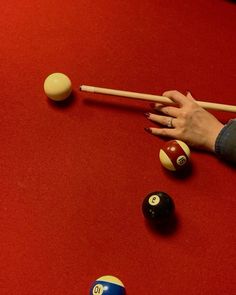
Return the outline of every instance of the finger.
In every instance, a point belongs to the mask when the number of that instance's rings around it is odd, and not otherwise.
[[[164,126],[173,127],[175,126],[175,120],[177,120],[172,117],[159,115],[151,113],[147,113],[146,115],[148,119],[156,123],[160,124]]]
[[[146,131],[151,134],[153,135],[167,137],[176,138],[176,130],[174,129],[164,128],[160,128],[148,127],[150,128],[145,128],[145,132]]]
[[[165,106],[161,103],[157,103],[151,102],[150,105],[150,107],[154,109],[158,108],[162,106]]]
[[[177,118],[179,116],[180,112],[181,112],[179,108],[170,106],[158,105],[160,106],[155,107],[155,110],[169,116]]]
[[[160,112],[166,115],[169,115],[173,117],[178,117],[179,113],[180,115],[180,111],[179,107],[176,107],[164,105],[160,103],[150,103],[150,105],[155,111]]]
[[[186,98],[187,97],[183,95],[183,94],[178,91],[174,90],[170,91],[167,91],[163,93],[163,96],[170,98],[171,100],[181,106],[182,106],[187,102]]]

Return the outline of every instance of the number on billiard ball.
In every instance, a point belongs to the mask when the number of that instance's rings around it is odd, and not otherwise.
[[[117,278],[109,275],[110,276],[105,276],[101,277],[95,281],[92,285],[90,289],[90,295],[125,295],[125,288],[122,282]]]
[[[146,219],[153,223],[158,224],[168,222],[173,215],[175,206],[173,201],[172,199],[167,193],[158,191],[159,192],[152,192],[147,195],[143,201],[142,208],[143,214]]]
[[[161,164],[167,169],[171,171],[182,170],[188,166],[190,157],[190,150],[188,146],[182,141],[178,140],[170,140],[160,149],[159,156]]]

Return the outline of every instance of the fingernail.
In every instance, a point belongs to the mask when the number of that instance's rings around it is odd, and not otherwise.
[[[146,113],[144,114],[148,119],[150,117],[150,113]]]
[[[148,127],[144,128],[145,131],[151,134],[152,134],[152,132],[151,128],[146,128]]]
[[[153,108],[155,108],[155,103],[150,103],[150,107]]]

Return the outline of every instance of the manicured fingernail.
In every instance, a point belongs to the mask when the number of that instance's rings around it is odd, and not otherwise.
[[[146,113],[144,114],[148,119],[150,117],[150,113]]]
[[[148,127],[144,128],[145,131],[151,134],[152,134],[152,132],[151,128],[146,128]]]

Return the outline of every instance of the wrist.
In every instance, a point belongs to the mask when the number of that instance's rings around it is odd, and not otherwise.
[[[216,125],[212,131],[211,129],[211,134],[209,136],[208,149],[212,152],[216,152],[216,145],[217,139],[219,135],[223,129],[224,125],[223,124],[219,122],[220,123]]]

